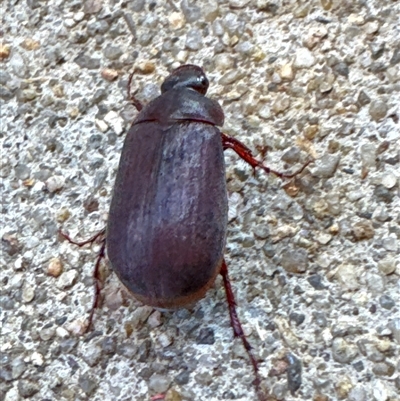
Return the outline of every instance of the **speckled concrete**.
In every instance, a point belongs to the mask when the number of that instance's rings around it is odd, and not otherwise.
[[[93,292],[92,272],[98,246],[77,248],[56,236],[59,227],[81,240],[94,234],[105,225],[115,173],[124,136],[136,113],[125,97],[128,74],[135,70],[132,89],[145,102],[158,95],[160,83],[174,67],[187,62],[203,66],[210,80],[209,96],[219,101],[227,115],[223,131],[242,141],[269,166],[280,171],[294,171],[311,156],[316,161],[294,180],[285,181],[259,172],[253,177],[251,169],[230,152],[225,152],[230,204],[230,220],[226,255],[238,304],[238,312],[259,361],[263,387],[270,389],[270,400],[303,401],[399,401],[400,383],[399,241],[400,235],[400,2],[391,0],[327,0],[302,2],[277,0],[175,1],[68,1],[7,0],[1,3],[0,71],[2,212],[1,236],[2,240],[0,305],[1,309],[0,400],[122,400],[146,401],[156,394],[165,394],[165,400],[255,400],[252,370],[240,341],[233,339],[221,279],[192,309],[173,312],[158,312],[132,299],[104,264],[103,307],[96,311],[93,330],[79,336],[90,309]],[[292,375],[301,373],[298,390]]]

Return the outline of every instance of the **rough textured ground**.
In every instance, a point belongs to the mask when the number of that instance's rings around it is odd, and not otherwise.
[[[234,341],[220,279],[204,299],[189,310],[161,313],[139,304],[122,291],[116,277],[104,268],[104,306],[95,315],[94,329],[79,337],[93,299],[92,273],[97,247],[79,249],[57,237],[59,226],[77,238],[86,238],[104,227],[124,134],[137,113],[125,98],[128,73],[135,71],[132,88],[144,102],[157,95],[160,83],[172,68],[186,62],[202,65],[210,78],[210,96],[218,100],[226,112],[224,132],[241,140],[270,166],[281,171],[295,171],[310,155],[317,160],[297,179],[287,182],[252,171],[232,153],[226,152],[227,176],[231,209],[226,253],[241,320],[258,357],[264,384],[277,400],[308,400],[399,401],[400,367],[399,257],[400,219],[399,183],[400,173],[400,2],[387,0],[354,0],[289,1],[279,0],[173,1],[72,1],[4,0],[1,5],[0,77],[2,176],[1,325],[0,400],[149,400],[154,394],[167,392],[167,400],[255,400],[252,371],[240,342]],[[298,373],[302,365],[301,387],[297,390],[291,372]]]

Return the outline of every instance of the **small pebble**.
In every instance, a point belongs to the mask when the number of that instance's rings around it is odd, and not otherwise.
[[[119,74],[118,75],[118,71],[113,69],[107,68],[106,68],[101,71],[101,76],[106,80],[111,82],[117,79]]]
[[[279,74],[283,81],[284,80],[291,81],[293,80],[295,75],[294,72],[292,65],[293,64],[284,64],[280,69]]]
[[[369,144],[363,144],[360,149],[361,156],[362,162],[363,167],[374,167],[376,164],[376,146],[373,144],[367,143]]]
[[[292,395],[299,389],[302,383],[302,365],[300,360],[293,354],[289,353],[287,356],[288,365],[287,370],[288,387]]]
[[[28,303],[32,301],[34,299],[35,295],[35,288],[29,285],[25,285],[27,286],[24,286],[22,294],[22,300],[24,303]]]
[[[179,29],[183,27],[185,23],[185,18],[183,14],[179,12],[173,12],[168,16],[168,20],[171,28],[174,30],[175,30]]]
[[[290,107],[290,97],[289,97],[285,95],[278,95],[272,105],[272,109],[276,115],[286,110]]]
[[[56,331],[56,335],[61,338],[63,339],[68,337],[69,336],[69,332],[65,329],[62,327],[57,327]]]
[[[372,371],[375,375],[380,376],[385,376],[392,377],[395,371],[395,366],[389,363],[385,363],[381,362],[383,363],[377,363],[373,365]]]
[[[156,68],[156,66],[154,62],[152,61],[146,61],[139,63],[136,67],[136,69],[140,72],[144,74],[150,74],[154,72]]]
[[[308,256],[307,251],[301,249],[295,250],[287,249],[283,251],[281,258],[280,263],[284,269],[288,272],[293,273],[303,273],[307,270],[308,264]]]
[[[152,328],[154,328],[160,326],[162,323],[162,316],[161,312],[156,310],[151,314],[147,320],[148,325]]]
[[[9,57],[11,48],[10,45],[0,43],[0,60],[3,60]]]
[[[150,377],[148,385],[150,390],[156,393],[165,393],[168,389],[170,385],[171,381],[171,379],[167,376],[155,373]]]
[[[396,261],[394,257],[388,256],[378,262],[378,267],[380,271],[381,272],[385,275],[389,275],[395,272],[396,268]]]
[[[78,277],[78,273],[77,270],[69,270],[69,271],[62,273],[60,277],[58,278],[56,282],[56,286],[60,289],[65,289],[72,286],[76,281]]]
[[[202,37],[202,33],[199,29],[195,28],[193,28],[187,32],[185,45],[187,49],[193,51],[197,51],[201,49],[203,45]]]
[[[130,318],[130,323],[134,326],[132,327],[136,328],[140,326],[145,322],[146,322],[148,318],[153,311],[153,308],[149,306],[139,306],[131,313]]]
[[[87,396],[91,396],[95,391],[98,386],[97,382],[87,374],[84,374],[78,377],[78,383],[80,387]]]
[[[28,399],[32,397],[37,393],[39,392],[40,388],[38,384],[27,380],[20,380],[17,385],[18,389],[18,392],[20,396],[26,399]]]
[[[382,244],[384,248],[388,251],[397,253],[398,249],[399,241],[396,235],[394,234],[390,234],[389,236],[382,239]]]
[[[346,376],[344,376],[336,383],[335,384],[335,388],[339,399],[347,399],[349,393],[353,387],[353,386],[352,382],[350,378]]]
[[[360,286],[358,279],[360,273],[360,269],[355,266],[351,264],[341,264],[336,273],[336,276],[340,282],[343,286],[345,288],[349,290],[357,290]]]
[[[384,294],[379,298],[379,302],[383,309],[391,310],[395,305],[395,304],[394,300],[390,297],[388,295]]]
[[[249,0],[229,0],[229,6],[233,8],[239,8],[239,9],[244,7],[251,1]]]
[[[124,122],[121,116],[116,112],[112,110],[111,110],[104,116],[104,120],[114,131],[116,135],[121,135],[124,131]]]
[[[158,341],[160,345],[164,348],[168,347],[169,346],[173,343],[173,338],[169,335],[165,333],[163,333],[158,337]]]
[[[46,180],[46,184],[47,190],[51,193],[57,192],[63,188],[65,183],[65,177],[57,175],[51,177]]]
[[[166,401],[181,401],[183,400],[182,396],[177,390],[173,389],[169,389],[166,393],[164,399]]]
[[[382,178],[382,180],[381,182],[383,186],[389,189],[393,188],[397,183],[397,180],[395,175],[390,173],[386,173]]]
[[[374,237],[375,232],[373,226],[371,222],[367,220],[364,220],[354,224],[352,231],[355,239],[356,241],[367,240],[368,240]]]
[[[334,155],[326,153],[319,159],[318,159],[316,163],[317,165],[313,172],[313,174],[317,176],[318,177],[325,178],[329,178],[333,176],[339,164],[340,160],[340,155]]]
[[[39,334],[40,338],[44,341],[48,341],[49,340],[54,336],[55,332],[55,328],[53,327],[45,327],[41,329]]]
[[[395,339],[398,344],[400,344],[400,317],[395,318],[391,319],[388,325],[389,329],[392,331],[394,339]]]
[[[63,264],[61,260],[61,259],[56,257],[51,259],[47,268],[47,274],[54,277],[59,277],[63,271]]]
[[[313,66],[315,64],[316,60],[314,56],[311,52],[311,51],[306,48],[301,48],[296,51],[294,66],[297,68],[309,68]]]
[[[385,102],[384,102],[380,100],[373,100],[370,105],[369,112],[370,115],[374,121],[379,121],[385,118],[386,115],[388,110],[388,107]]]
[[[42,366],[44,363],[44,358],[42,354],[38,352],[33,352],[30,358],[30,362],[31,361],[33,365],[38,366]]]

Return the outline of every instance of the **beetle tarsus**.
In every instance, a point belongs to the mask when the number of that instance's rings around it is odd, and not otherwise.
[[[313,160],[308,160],[300,169],[293,173],[282,173],[278,171],[273,170],[260,161],[259,161],[253,156],[252,152],[248,147],[238,140],[225,134],[221,133],[221,136],[224,150],[231,149],[235,151],[241,159],[242,159],[247,163],[253,168],[253,175],[256,167],[263,169],[267,174],[273,174],[281,178],[292,178],[296,176],[302,172]]]
[[[228,267],[224,259],[222,265],[220,272],[222,276],[228,304],[231,324],[234,333],[234,337],[238,337],[240,338],[252,364],[255,377],[254,384],[260,401],[264,401],[266,397],[262,393],[260,389],[261,380],[258,371],[259,370],[257,361],[252,351],[252,347],[248,341],[245,335],[238,317],[236,309],[236,303],[234,295],[232,289],[228,273]]]
[[[88,331],[92,324],[95,309],[99,308],[99,303],[101,287],[100,273],[100,266],[101,260],[105,257],[106,237],[105,239],[106,229],[104,228],[88,239],[80,242],[74,240],[67,234],[59,230],[59,234],[69,242],[80,247],[81,247],[87,244],[93,244],[98,238],[103,237],[101,240],[102,242],[100,250],[98,254],[95,266],[93,273],[94,283],[94,294],[92,306],[89,316],[87,325],[85,331],[86,332]]]

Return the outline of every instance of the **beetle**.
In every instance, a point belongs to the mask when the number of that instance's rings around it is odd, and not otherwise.
[[[256,390],[261,400],[263,396],[259,388],[260,380],[257,361],[245,336],[235,308],[235,301],[224,256],[228,219],[228,201],[223,150],[232,149],[254,169],[258,168],[281,177],[291,178],[303,171],[308,162],[298,171],[292,174],[282,174],[269,168],[252,156],[252,151],[239,141],[219,131],[224,122],[224,112],[216,101],[206,97],[209,82],[203,70],[199,66],[188,64],[177,68],[167,77],[161,86],[161,95],[144,107],[134,96],[130,96],[139,113],[128,132],[123,146],[113,192],[107,227],[91,239],[77,244],[64,234],[66,238],[80,246],[93,241],[100,236],[105,236],[95,268],[96,287],[94,303],[89,319],[90,325],[99,295],[98,271],[101,258],[105,255],[105,246],[112,268],[125,286],[139,301],[154,307],[170,309],[192,304],[201,298],[213,284],[218,274],[222,274],[234,337],[240,337],[254,369]],[[132,74],[127,87],[131,86]]]

